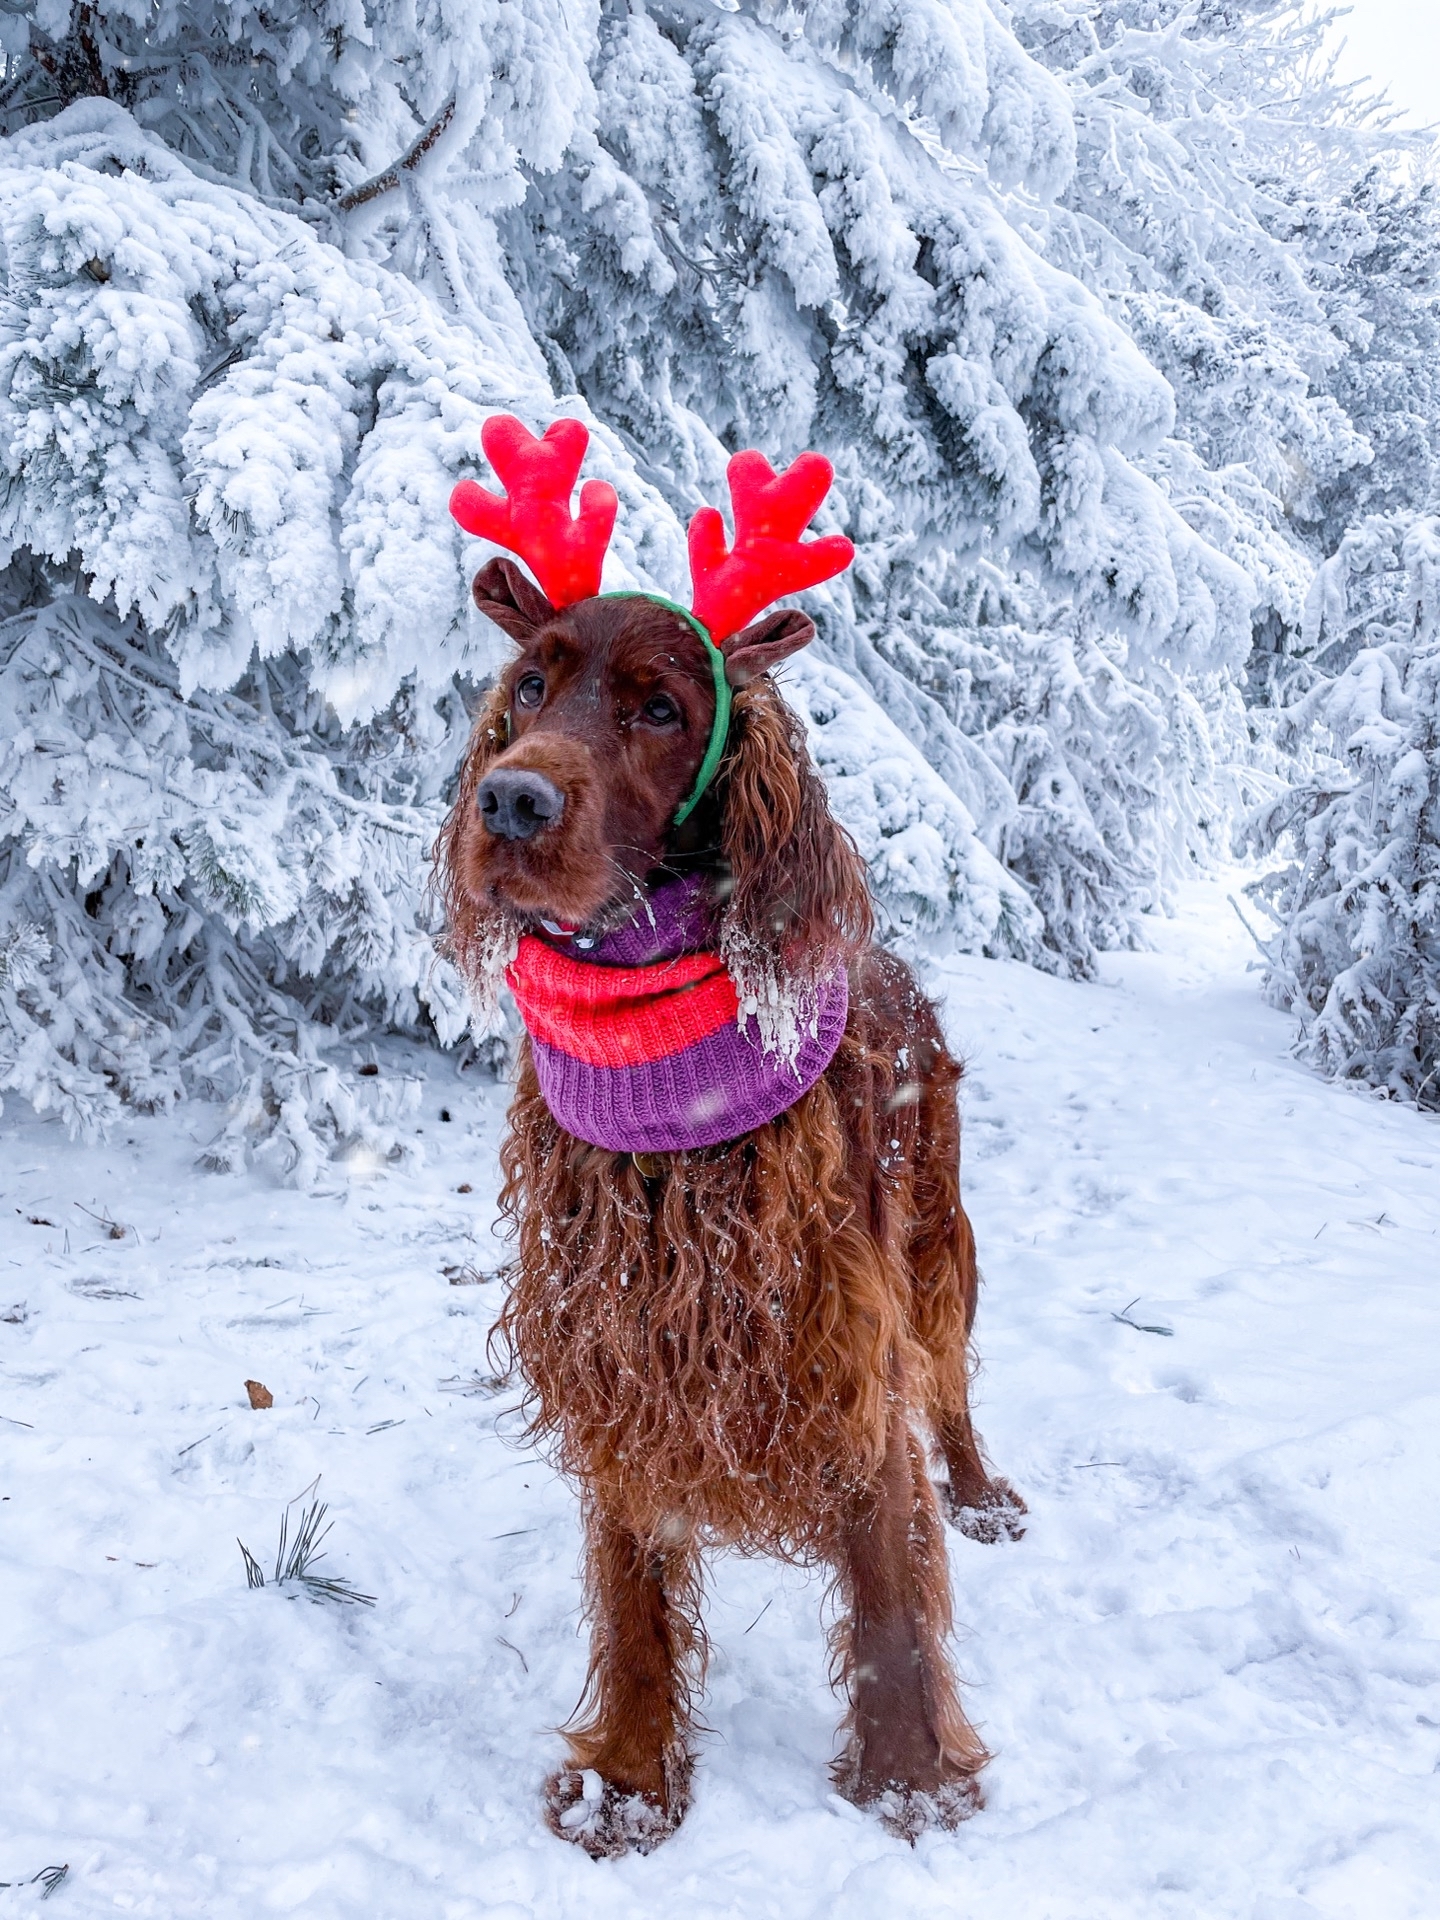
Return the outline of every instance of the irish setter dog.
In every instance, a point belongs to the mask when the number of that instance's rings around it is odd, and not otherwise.
[[[709,1545],[772,1554],[832,1569],[840,1607],[832,1667],[848,1701],[843,1749],[832,1770],[840,1792],[910,1838],[929,1822],[951,1826],[979,1806],[984,1747],[963,1713],[945,1647],[951,1616],[944,1534],[922,1434],[928,1431],[947,1469],[944,1510],[973,1539],[1019,1537],[1024,1502],[987,1468],[966,1404],[977,1284],[974,1243],[959,1192],[958,1066],[910,969],[874,944],[865,872],[768,671],[815,634],[797,610],[773,612],[723,643],[734,714],[720,774],[681,827],[673,818],[696,776],[717,698],[701,641],[684,619],[652,600],[600,596],[557,610],[510,560],[492,559],[475,578],[476,602],[520,647],[479,716],[435,855],[453,955],[478,993],[494,986],[519,936],[550,923],[598,932],[626,921],[662,875],[705,874],[720,906],[721,950],[742,991],[802,994],[840,966],[848,970],[849,1022],[830,1068],[780,1117],[723,1145],[665,1154],[623,1154],[586,1145],[560,1129],[541,1095],[528,1037],[521,1047],[500,1201],[518,1239],[498,1334],[528,1387],[532,1431],[580,1490],[592,1637],[587,1690],[568,1733],[569,1759],[547,1786],[550,1826],[597,1856],[653,1847],[679,1824],[690,1798],[695,1713],[705,1662],[700,1554]]]

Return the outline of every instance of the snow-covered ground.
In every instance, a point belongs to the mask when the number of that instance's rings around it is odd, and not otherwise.
[[[1286,1056],[1289,1022],[1260,1003],[1222,883],[1200,883],[1149,954],[1111,958],[1101,985],[1063,984],[1015,966],[959,958],[940,968],[953,1036],[969,1057],[967,1189],[988,1282],[980,1319],[982,1431],[1032,1508],[1024,1542],[988,1548],[951,1536],[968,1700],[996,1754],[983,1815],[910,1851],[827,1790],[836,1706],[825,1685],[819,1583],[763,1562],[717,1564],[709,1613],[715,1648],[695,1804],[679,1836],[654,1856],[597,1865],[542,1830],[537,1795],[581,1680],[573,1496],[513,1442],[515,1393],[491,1384],[484,1345],[497,1287],[451,1284],[446,1268],[493,1267],[494,1154],[505,1098],[434,1057],[383,1050],[382,1073],[423,1073],[419,1172],[351,1170],[311,1197],[192,1168],[215,1115],[194,1106],[86,1149],[12,1106],[0,1124],[0,1692],[0,1879],[69,1862],[55,1913],[366,1920],[626,1920],[653,1915],[932,1920],[1194,1920],[1406,1920],[1440,1911],[1440,1126],[1320,1082]],[[269,1567],[283,1507],[317,1481],[335,1520],[327,1566],[377,1598],[373,1611],[246,1589],[237,1536]],[[0,1915],[40,1900],[35,1886],[0,1894]],[[250,1410],[247,1377],[273,1390],[273,1409]]]

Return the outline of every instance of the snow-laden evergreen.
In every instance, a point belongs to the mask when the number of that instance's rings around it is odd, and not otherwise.
[[[274,1129],[304,1178],[320,1139],[400,1150],[394,1119],[366,1111],[334,1045],[381,1025],[455,1038],[465,1019],[457,982],[432,951],[423,880],[472,692],[502,656],[464,594],[474,560],[443,513],[452,479],[482,469],[478,427],[493,408],[592,422],[592,464],[623,496],[607,581],[684,590],[682,521],[722,488],[729,450],[821,448],[838,467],[825,521],[857,541],[853,573],[813,597],[822,642],[791,680],[840,811],[870,860],[888,937],[912,948],[957,945],[1087,973],[1099,948],[1134,942],[1186,863],[1222,846],[1237,762],[1253,758],[1237,694],[1246,653],[1291,655],[1325,530],[1395,498],[1365,492],[1367,408],[1418,474],[1429,454],[1428,397],[1398,397],[1388,316],[1369,303],[1363,260],[1384,249],[1418,341],[1427,323],[1417,222],[1392,220],[1350,102],[1316,68],[1314,31],[1272,0],[816,0],[809,6],[699,0],[436,0],[132,7],[21,0],[1,17],[0,170],[4,752],[0,768],[0,935],[13,955],[0,1000],[0,1080],[83,1125],[201,1084],[235,1099],[217,1159]]]
[[[451,580],[459,554],[445,518],[444,427],[470,451],[494,377],[462,334],[438,325],[412,290],[346,265],[295,218],[200,180],[110,103],[93,101],[9,143],[0,170],[0,225],[6,272],[0,311],[0,465],[8,478],[0,521],[7,617],[0,646],[0,923],[10,960],[0,992],[0,1082],[88,1127],[112,1117],[118,1100],[164,1105],[190,1080],[236,1098],[216,1160],[233,1161],[248,1131],[275,1132],[301,1168],[313,1165],[316,1131],[374,1145],[385,1121],[323,1057],[319,1042],[376,1021],[413,1028],[423,999],[443,1039],[464,1024],[458,981],[436,962],[422,922],[425,856],[442,788],[467,726],[452,679],[466,652]]]
[[[1067,82],[1077,118],[1079,163],[1073,184],[1042,225],[1047,253],[1094,287],[1169,381],[1176,396],[1175,433],[1146,465],[1190,522],[1244,568],[1254,585],[1255,670],[1266,685],[1271,661],[1295,652],[1312,568],[1326,550],[1324,529],[1355,495],[1354,477],[1375,465],[1367,411],[1336,398],[1336,376],[1365,335],[1364,292],[1380,196],[1359,189],[1382,137],[1357,125],[1358,103],[1329,77],[1322,55],[1323,23],[1283,0],[1020,0],[1021,33]]]
[[[1321,678],[1282,718],[1285,734],[1302,742],[1318,726],[1334,753],[1254,816],[1249,831],[1261,852],[1282,846],[1294,856],[1249,889],[1280,925],[1268,945],[1267,983],[1273,999],[1299,1013],[1301,1049],[1323,1072],[1364,1081],[1428,1107],[1440,1109],[1440,518],[1373,515],[1349,533],[1318,577],[1311,605],[1315,651],[1350,656],[1338,674]]]
[[[1349,532],[1376,514],[1412,515],[1432,504],[1440,471],[1440,211],[1430,170],[1368,169],[1341,198],[1340,213],[1364,218],[1366,243],[1348,258],[1317,266],[1314,276],[1347,349],[1324,383],[1352,419],[1362,426],[1373,458],[1348,470],[1324,491],[1320,538],[1325,557],[1335,554]],[[1329,645],[1350,627],[1341,619],[1327,635],[1322,665],[1341,666]],[[1312,620],[1301,653],[1319,637]]]
[[[1097,290],[1171,381],[1178,402],[1175,434],[1147,465],[1191,522],[1244,567],[1257,588],[1247,694],[1280,712],[1251,714],[1256,763],[1239,783],[1272,789],[1246,826],[1251,847],[1296,856],[1254,889],[1280,923],[1266,977],[1272,996],[1301,1014],[1300,1047],[1323,1070],[1372,1080],[1398,1094],[1433,1099],[1437,978],[1435,875],[1439,863],[1430,563],[1434,523],[1414,516],[1432,502],[1440,434],[1440,245],[1432,185],[1422,166],[1396,164],[1408,142],[1379,131],[1353,89],[1338,88],[1322,51],[1324,23],[1281,1],[1022,0],[1016,11],[1022,37],[1070,86],[1079,140],[1076,179],[1044,225],[1046,251]],[[1211,712],[1211,738],[1227,738],[1226,714]]]

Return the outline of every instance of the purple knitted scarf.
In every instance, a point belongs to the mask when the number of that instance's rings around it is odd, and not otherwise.
[[[564,935],[525,938],[507,976],[529,1033],[541,1092],[560,1127],[585,1142],[619,1152],[679,1151],[729,1141],[777,1117],[815,1084],[836,1054],[848,1016],[848,990],[843,968],[818,986],[810,1030],[802,1032],[793,1060],[763,1048],[754,1018],[740,1019],[735,988],[716,951],[719,918],[708,878],[694,875],[660,884],[630,921],[583,952]]]

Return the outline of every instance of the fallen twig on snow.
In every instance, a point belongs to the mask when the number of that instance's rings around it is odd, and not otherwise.
[[[468,1379],[457,1375],[439,1382],[440,1391],[463,1395],[489,1395],[498,1393],[511,1384],[512,1376],[508,1374],[493,1374],[485,1375],[475,1372]]]
[[[1140,1296],[1136,1296],[1119,1314],[1111,1310],[1111,1318],[1136,1330],[1164,1337],[1174,1337],[1173,1327],[1158,1324],[1138,1323],[1129,1318],[1131,1308],[1138,1303]]]
[[[63,1864],[47,1866],[28,1879],[17,1882],[0,1882],[0,1890],[27,1885],[41,1885],[43,1889],[41,1899],[47,1901],[67,1877],[69,1869],[68,1862]]]
[[[113,1240],[121,1240],[125,1238],[128,1230],[123,1224],[116,1222],[110,1215],[107,1208],[105,1215],[99,1215],[78,1202],[73,1202],[74,1206],[88,1217],[107,1230],[107,1236]]]

